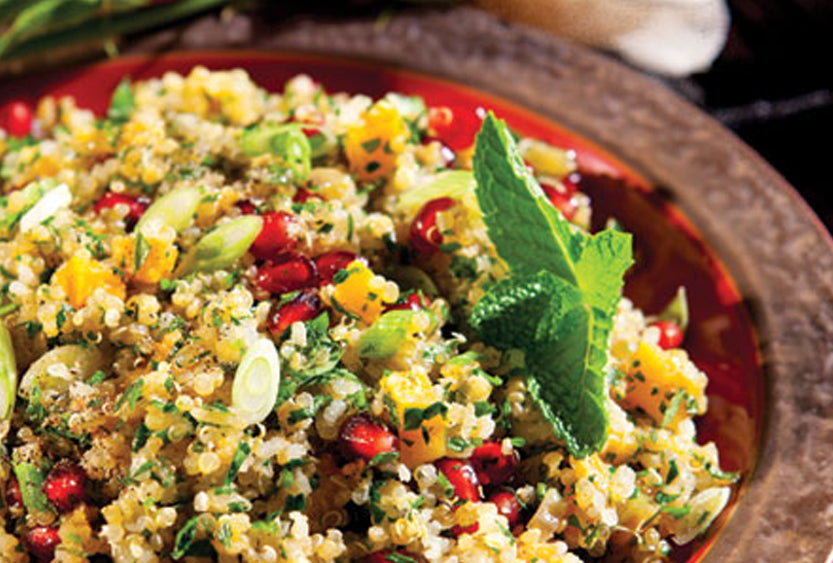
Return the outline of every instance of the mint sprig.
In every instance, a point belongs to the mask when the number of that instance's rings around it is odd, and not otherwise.
[[[525,351],[530,393],[544,416],[573,455],[582,457],[600,449],[607,437],[608,420],[605,405],[605,368],[609,336],[625,273],[632,263],[631,235],[610,229],[592,236],[572,226],[549,202],[535,179],[523,163],[511,134],[505,124],[490,113],[477,136],[474,160],[474,172],[477,183],[476,194],[490,238],[502,260],[509,266],[511,276],[489,289],[472,311],[470,323],[485,342],[500,349],[519,348]]]

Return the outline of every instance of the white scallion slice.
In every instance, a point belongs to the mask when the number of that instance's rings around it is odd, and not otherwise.
[[[36,385],[46,392],[62,392],[68,389],[73,381],[88,379],[95,371],[106,368],[107,361],[105,355],[100,349],[92,347],[83,347],[79,345],[63,345],[50,350],[30,365],[20,381],[18,392],[22,397],[28,399],[33,389]]]
[[[277,399],[280,382],[280,365],[277,351],[273,342],[267,338],[261,338],[247,350],[235,374],[232,389],[232,405],[247,424],[256,424],[262,422],[272,412]]]
[[[212,271],[229,267],[238,259],[245,254],[262,229],[264,221],[258,216],[250,215],[234,219],[218,227],[199,240],[186,263],[185,269],[186,273],[197,271]]]
[[[673,541],[679,545],[685,545],[706,531],[719,514],[723,511],[727,504],[731,495],[731,487],[719,487],[705,490],[695,495],[688,503],[690,509],[687,515],[680,519],[675,526],[679,531],[674,534]]]
[[[175,231],[179,232],[189,226],[202,198],[201,189],[194,187],[175,189],[156,200],[144,213],[137,224],[137,228],[143,235],[145,226],[152,222],[159,222],[164,225],[172,227]]]
[[[0,324],[0,420],[5,420],[11,417],[15,402],[17,387],[17,372],[15,356],[10,334],[4,324]]]
[[[20,221],[20,228],[21,232],[26,232],[45,221],[56,214],[60,209],[68,207],[72,200],[72,195],[67,184],[60,184],[45,193],[22,217]]]

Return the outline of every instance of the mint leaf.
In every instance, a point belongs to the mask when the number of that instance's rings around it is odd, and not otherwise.
[[[608,423],[605,402],[606,385],[604,373],[609,336],[625,273],[632,263],[631,236],[613,229],[592,235],[575,228],[552,206],[522,161],[509,129],[490,112],[477,136],[473,170],[477,181],[476,193],[490,238],[500,256],[510,268],[511,276],[490,288],[473,309],[469,323],[485,342],[500,349],[517,348],[524,350],[529,374],[529,392],[556,434],[572,454],[581,457],[597,451],[606,441]]]
[[[605,382],[603,370],[607,358],[606,351],[610,323],[595,313],[577,287],[547,271],[543,271],[531,276],[512,276],[497,283],[476,304],[469,319],[471,325],[484,341],[500,349],[518,348],[524,350],[529,373],[528,390],[545,418],[553,427],[556,437],[564,442],[573,455],[584,456],[600,448],[607,436],[607,414],[604,404]]]
[[[117,86],[112,95],[110,107],[108,109],[108,118],[115,123],[121,124],[128,122],[136,106],[131,82],[129,77],[125,77]]]
[[[490,112],[477,135],[473,168],[477,184],[476,193],[489,236],[499,255],[516,274],[533,274],[545,269],[572,283],[577,283],[576,262],[580,256],[584,239],[573,235],[570,225],[551,204],[538,184],[523,162],[508,128]]]

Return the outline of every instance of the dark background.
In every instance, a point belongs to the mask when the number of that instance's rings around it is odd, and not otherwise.
[[[833,50],[833,0],[730,0],[732,28],[724,51],[709,71],[683,80],[669,81],[672,87],[721,121],[754,148],[797,188],[824,222],[829,230],[833,230],[833,176],[830,171],[833,166]]]

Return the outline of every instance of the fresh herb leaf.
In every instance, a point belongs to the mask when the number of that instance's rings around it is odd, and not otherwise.
[[[108,110],[108,118],[115,123],[125,123],[129,120],[134,110],[136,105],[133,91],[130,79],[126,76],[118,85],[113,93],[110,106]]]
[[[551,205],[535,179],[525,166],[508,127],[489,113],[477,137],[473,171],[477,182],[476,193],[490,237],[499,255],[510,268],[511,276],[492,287],[475,306],[470,319],[471,325],[486,343],[502,349],[519,348],[525,351],[529,373],[529,391],[544,416],[552,425],[557,438],[562,439],[572,454],[581,457],[598,450],[607,437],[604,367],[607,361],[607,344],[616,307],[621,295],[624,273],[632,263],[630,235],[609,229],[593,236],[576,229]]]
[[[234,482],[241,467],[251,452],[251,447],[245,442],[241,442],[238,446],[234,454],[228,471],[224,481],[224,486],[229,486]]]
[[[134,249],[134,272],[138,272],[142,267],[146,260],[150,252],[150,245],[141,232],[138,232],[136,238]]]
[[[20,461],[13,463],[13,470],[20,486],[21,495],[24,505],[29,512],[51,512],[53,509],[42,489],[45,477],[45,473],[41,469],[30,463]]]

